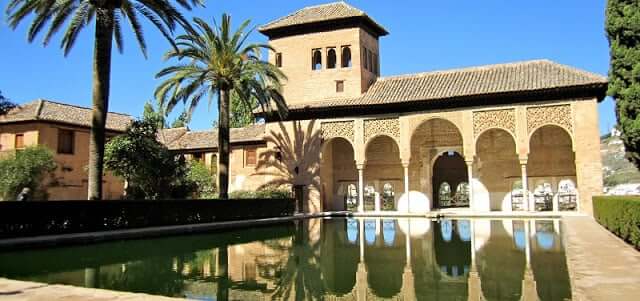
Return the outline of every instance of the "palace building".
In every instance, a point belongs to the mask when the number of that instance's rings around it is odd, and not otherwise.
[[[288,78],[284,86],[284,95],[290,110],[286,121],[281,122],[266,116],[264,170],[259,172],[267,183],[292,183],[303,198],[306,211],[341,210],[422,212],[438,208],[469,207],[474,211],[549,210],[567,210],[592,211],[591,196],[602,193],[602,169],[600,156],[597,105],[605,96],[608,80],[602,76],[546,60],[529,61],[384,77],[380,76],[381,55],[379,44],[388,31],[364,12],[342,1],[304,8],[260,27],[259,31],[268,37],[270,45],[276,50],[269,54],[269,61],[281,68]]]
[[[282,89],[290,111],[284,121],[269,112],[255,112],[267,122],[231,131],[230,190],[252,190],[274,186],[290,186],[306,212],[350,210],[381,212],[385,211],[418,213],[447,208],[467,208],[476,212],[526,210],[575,210],[592,213],[591,196],[603,193],[597,105],[605,96],[608,81],[605,77],[547,60],[537,60],[385,77],[380,75],[382,60],[379,44],[388,31],[364,12],[342,1],[304,8],[259,27],[275,51],[269,52],[269,61],[279,67],[288,77]],[[79,130],[74,143],[86,140],[88,115],[81,118],[68,115],[81,109],[68,110],[51,120],[39,116],[60,104],[36,101],[0,119],[2,151],[18,148],[19,139],[51,140],[51,147],[57,147],[60,160],[69,157],[68,150],[59,144],[70,143],[64,136],[70,124]],[[158,138],[175,152],[209,164],[216,161],[217,131],[192,131],[182,128],[162,130]],[[131,119],[114,113],[109,119],[120,122],[109,128],[116,135]],[[48,132],[57,127],[58,139],[46,139],[57,135],[25,134],[19,131],[36,131],[41,124]],[[78,175],[73,187],[85,186],[86,182],[80,174],[82,163],[69,166]],[[75,147],[72,154],[85,154],[85,150]],[[51,194],[54,199],[72,196]],[[78,188],[78,199],[85,199]]]

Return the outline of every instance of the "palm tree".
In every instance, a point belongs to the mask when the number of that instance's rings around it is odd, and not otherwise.
[[[167,52],[165,59],[187,60],[187,62],[165,68],[156,74],[157,78],[168,76],[158,87],[155,92],[155,97],[167,103],[168,111],[181,101],[188,105],[188,111],[190,115],[202,98],[208,96],[210,104],[216,95],[218,102],[218,185],[220,198],[226,199],[228,195],[229,169],[229,138],[230,95],[235,93],[248,107],[252,96],[263,110],[268,110],[274,103],[281,117],[288,112],[281,92],[280,80],[286,77],[276,66],[260,59],[261,51],[274,49],[265,44],[255,43],[244,45],[252,30],[245,32],[250,20],[244,21],[235,32],[231,32],[231,17],[223,13],[221,26],[214,23],[215,28],[210,27],[203,19],[194,18],[195,27],[194,31],[177,37],[176,42],[179,49],[173,49]]]
[[[102,195],[102,181],[106,118],[108,109],[111,63],[112,44],[114,40],[118,51],[123,52],[123,42],[121,24],[125,18],[131,26],[143,55],[147,57],[147,48],[139,19],[140,15],[149,20],[175,48],[172,36],[177,24],[190,29],[188,22],[169,0],[10,0],[6,9],[10,26],[13,30],[23,21],[34,15],[26,37],[30,43],[50,23],[48,30],[44,36],[43,43],[45,47],[66,22],[68,25],[61,41],[61,47],[66,57],[74,45],[80,32],[91,24],[95,18],[93,70],[92,121],[89,150],[89,172],[88,199],[100,199]],[[203,5],[203,0],[175,0],[178,5],[189,10],[195,6]]]

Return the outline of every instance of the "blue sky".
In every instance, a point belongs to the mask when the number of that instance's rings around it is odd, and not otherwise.
[[[563,0],[509,1],[505,0],[461,1],[375,1],[355,0],[346,2],[365,11],[388,29],[391,34],[380,39],[381,72],[382,76],[544,58],[604,75],[608,72],[608,46],[604,30],[604,0]],[[93,32],[92,27],[82,33],[77,44],[67,58],[59,48],[59,36],[46,49],[39,38],[30,45],[26,39],[27,22],[12,32],[3,17],[0,33],[0,89],[3,95],[19,103],[42,98],[86,106],[91,105],[91,67]],[[127,113],[134,116],[140,116],[145,101],[152,98],[155,87],[160,81],[154,79],[155,72],[167,65],[161,58],[170,45],[147,23],[144,27],[148,45],[149,58],[145,60],[137,46],[130,31],[125,31],[125,51],[122,55],[114,51],[112,70],[110,111]],[[230,13],[236,25],[247,18],[255,25],[260,25],[306,6],[325,3],[330,1],[288,0],[254,1],[210,1],[203,7],[186,14],[207,19],[218,18],[224,12]],[[204,102],[197,110],[190,125],[192,129],[209,128],[217,115],[215,103],[209,108]],[[601,133],[615,124],[614,104],[610,98],[599,104]],[[265,37],[255,31],[250,41],[267,41]],[[8,0],[0,0],[0,6],[4,10]]]

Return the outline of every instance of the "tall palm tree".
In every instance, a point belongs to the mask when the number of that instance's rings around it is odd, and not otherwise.
[[[34,15],[26,37],[30,43],[50,23],[42,43],[46,46],[54,35],[68,22],[68,25],[61,41],[61,47],[66,57],[74,45],[80,32],[91,24],[95,20],[93,69],[92,122],[89,150],[89,172],[88,199],[100,199],[102,195],[102,181],[106,118],[108,110],[111,64],[112,43],[114,40],[118,51],[123,52],[123,42],[121,24],[125,18],[131,26],[143,55],[147,57],[147,48],[139,19],[140,15],[149,20],[175,48],[172,36],[177,24],[190,29],[188,22],[169,0],[9,0],[6,10],[10,27],[14,29],[23,21]],[[189,10],[195,6],[203,5],[203,0],[176,0],[177,5]]]
[[[208,96],[210,104],[216,95],[218,102],[218,185],[220,198],[226,199],[228,195],[229,169],[229,139],[230,94],[236,94],[247,106],[253,96],[263,110],[269,110],[274,103],[281,117],[288,112],[281,92],[281,80],[286,78],[276,66],[260,59],[262,50],[273,50],[269,45],[256,43],[244,44],[252,30],[244,31],[251,21],[244,21],[236,31],[232,33],[230,16],[223,14],[220,26],[214,23],[214,29],[201,19],[194,17],[195,31],[177,37],[176,42],[179,49],[173,49],[167,52],[165,59],[175,58],[186,62],[165,68],[156,75],[157,78],[168,76],[158,87],[155,92],[155,97],[166,102],[169,110],[181,101],[187,105],[190,115],[203,97]]]

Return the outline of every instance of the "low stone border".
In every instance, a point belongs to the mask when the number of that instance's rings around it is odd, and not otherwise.
[[[150,300],[167,301],[187,300],[186,299],[166,297],[162,296],[137,293],[124,292],[100,289],[79,287],[66,285],[50,284],[12,280],[4,278],[0,278],[0,300],[35,300],[58,301],[80,300],[91,301],[119,300],[136,301]]]

